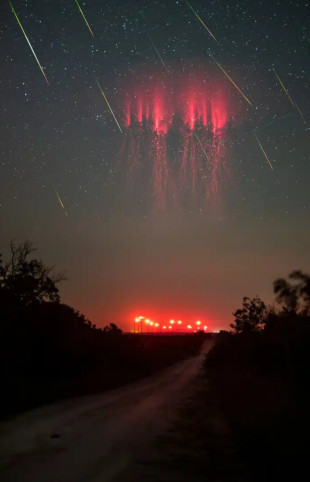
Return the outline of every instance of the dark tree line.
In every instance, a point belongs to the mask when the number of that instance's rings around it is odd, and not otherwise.
[[[61,315],[66,315],[71,320],[72,328],[76,330],[80,327],[96,329],[96,327],[80,313],[72,308],[60,302],[59,290],[57,284],[62,281],[66,280],[64,272],[54,272],[54,267],[48,267],[39,259],[32,259],[31,256],[36,250],[28,240],[22,244],[16,245],[13,240],[10,245],[10,258],[4,263],[3,257],[0,253],[0,313],[2,325],[11,316],[18,313],[20,316],[30,308],[53,310],[53,315],[57,309]],[[105,333],[121,334],[123,332],[114,324],[112,323],[101,330]]]
[[[57,381],[74,379],[87,371],[88,367],[96,365],[111,352],[114,342],[112,338],[121,335],[122,331],[113,323],[100,330],[81,313],[66,304],[61,303],[58,284],[65,279],[65,274],[45,265],[41,260],[34,257],[35,250],[29,241],[19,245],[12,241],[10,245],[10,253],[7,261],[0,255],[0,380],[4,393],[0,402],[0,409],[2,404],[19,404],[18,400],[24,396],[22,391],[30,391],[29,406],[33,404],[35,399],[48,399],[47,392],[52,391],[52,384]]]
[[[247,333],[259,331],[265,328],[268,323],[273,321],[277,318],[306,318],[310,316],[310,276],[297,269],[289,275],[288,279],[280,278],[273,282],[273,290],[276,297],[274,306],[268,308],[262,300],[257,296],[252,299],[244,297],[242,303],[242,307],[232,314],[235,318],[234,323],[230,325],[236,333]]]
[[[302,481],[307,470],[308,450],[307,440],[310,429],[309,407],[310,403],[309,381],[310,365],[310,276],[301,271],[294,271],[286,278],[277,279],[273,284],[275,299],[273,306],[268,306],[258,297],[251,299],[247,297],[243,298],[242,307],[234,313],[233,333],[222,332],[206,360],[206,372],[210,378],[212,389],[212,396],[217,399],[232,430],[238,453],[250,472],[252,480],[287,480]]]

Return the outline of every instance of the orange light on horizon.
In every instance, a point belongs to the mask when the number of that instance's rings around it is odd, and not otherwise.
[[[204,323],[200,320],[195,321],[190,324],[186,325],[186,321],[171,319],[163,325],[159,322],[155,322],[150,319],[143,316],[138,316],[134,318],[135,323],[141,323],[141,331],[143,323],[154,328],[162,330],[166,330],[168,329],[176,331],[181,331],[181,325],[185,324],[184,325],[183,330],[185,327],[189,330],[197,330],[197,331],[201,330],[208,331],[208,325],[199,326]],[[174,327],[173,325],[179,325]]]
[[[136,323],[137,322],[141,322],[142,319],[144,319],[144,316],[139,316],[135,318]]]

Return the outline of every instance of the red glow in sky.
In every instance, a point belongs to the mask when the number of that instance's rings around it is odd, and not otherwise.
[[[124,106],[124,121],[126,128],[121,154],[123,162],[127,163],[130,176],[130,184],[134,186],[134,177],[143,181],[144,185],[152,195],[157,206],[162,209],[179,203],[182,196],[193,195],[207,197],[218,195],[227,166],[225,158],[225,136],[228,123],[233,121],[236,109],[228,94],[227,84],[219,80],[208,81],[206,76],[198,73],[188,78],[172,75],[167,78],[162,78],[155,75],[143,76],[143,81],[137,80],[132,88],[126,90]]]
[[[143,90],[140,88],[127,92],[125,104],[125,124],[128,128],[134,121],[143,122],[148,122],[153,129],[158,133],[166,133],[171,125],[174,116],[179,115],[192,132],[198,124],[207,127],[210,121],[213,132],[224,129],[229,118],[232,117],[232,109],[231,102],[228,101],[227,91],[219,81],[217,84],[207,84],[205,80],[201,77],[187,82],[176,80],[162,82],[150,81],[150,84]]]

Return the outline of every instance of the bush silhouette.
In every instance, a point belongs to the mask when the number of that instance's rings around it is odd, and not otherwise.
[[[244,333],[255,332],[260,330],[264,328],[266,322],[267,314],[267,309],[265,304],[260,298],[256,296],[255,298],[251,299],[247,297],[243,297],[242,308],[237,310],[233,315],[235,318],[235,323],[230,325],[236,333]]]

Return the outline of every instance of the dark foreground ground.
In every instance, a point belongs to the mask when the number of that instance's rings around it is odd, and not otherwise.
[[[156,373],[174,363],[197,354],[201,345],[205,339],[205,334],[178,336],[120,335],[103,335],[96,333],[93,337],[80,346],[71,342],[70,349],[60,350],[59,342],[44,344],[41,338],[35,347],[28,345],[26,340],[14,344],[6,362],[3,366],[1,377],[2,396],[0,398],[0,416],[5,417],[51,402],[76,396],[97,393],[127,384]]]
[[[191,395],[184,400],[173,415],[169,430],[159,436],[153,445],[151,455],[141,459],[136,471],[143,480],[174,481],[237,481],[257,482],[274,481],[304,481],[309,479],[308,457],[310,425],[310,400],[309,391],[310,357],[309,352],[310,326],[295,324],[269,329],[263,333],[219,336],[209,352],[198,377],[193,381]]]
[[[309,479],[308,459],[310,424],[310,396],[309,386],[310,364],[310,326],[307,320],[297,320],[293,319],[265,329],[263,333],[253,333],[237,335],[225,335],[219,338],[206,359],[204,371],[209,388],[209,394],[229,428],[236,454],[241,464],[246,467],[249,479],[261,482],[266,480],[281,481],[304,481]]]
[[[258,333],[243,335],[222,334],[215,339],[205,340],[201,353],[140,381],[101,394],[64,401],[34,410],[2,422],[0,426],[1,479],[8,482],[49,481],[56,480],[70,482],[88,481],[141,482],[148,481],[179,482],[227,482],[301,481],[308,480],[308,435],[310,430],[309,364],[310,326],[295,323]],[[161,341],[147,337],[139,341],[150,356]],[[171,351],[172,340],[165,340],[167,353]],[[171,360],[168,355],[160,361],[162,369],[164,361]],[[156,372],[156,365],[151,366]]]
[[[193,458],[191,472],[188,466],[185,473],[181,464],[181,471],[171,472],[158,457],[157,452],[159,448],[162,455],[168,456],[165,436],[174,430],[175,415],[178,414],[183,402],[191,397],[199,375],[204,357],[211,347],[212,341],[205,341],[200,354],[178,363],[164,370],[160,373],[123,387],[100,394],[63,401],[33,410],[17,416],[0,424],[0,478],[2,482],[101,482],[134,482],[170,480],[200,481],[195,468],[195,460],[196,446],[192,446],[191,454]],[[177,452],[187,439],[185,449],[189,447],[187,429],[179,438],[178,444],[173,443],[173,449]],[[215,453],[216,449],[212,439],[208,445]],[[211,458],[204,461],[204,466],[207,470]],[[193,436],[197,443],[197,436],[193,431]]]
[[[203,371],[201,369],[198,376],[192,380],[186,398],[181,401],[175,412],[171,414],[168,428],[156,437],[147,453],[142,454],[136,461],[131,473],[132,480],[145,481],[178,482],[249,482],[253,480],[251,475],[246,466],[240,459],[237,454],[232,433],[224,416],[214,399],[210,384]],[[136,479],[132,476],[134,472]]]

